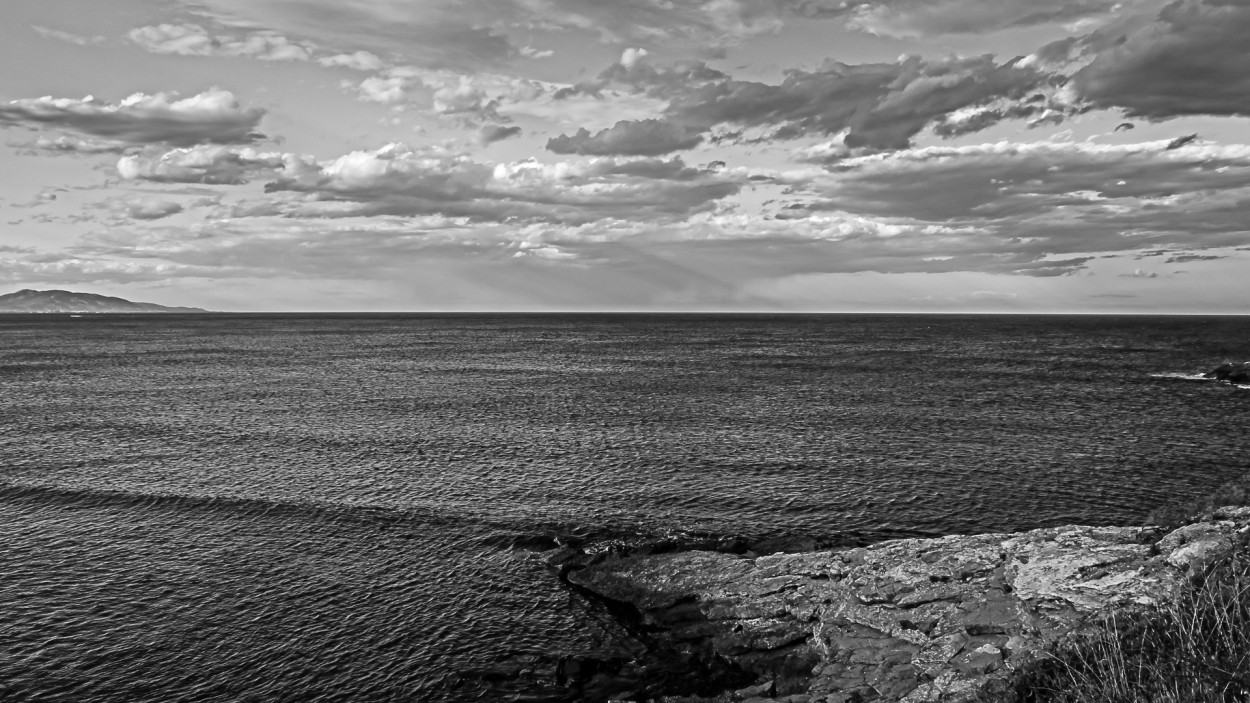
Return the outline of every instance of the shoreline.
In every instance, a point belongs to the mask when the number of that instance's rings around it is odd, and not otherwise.
[[[782,700],[792,703],[888,703],[971,702],[1006,691],[1012,676],[1040,660],[1058,643],[1099,629],[1108,617],[1146,613],[1172,599],[1213,564],[1250,540],[1250,507],[1224,508],[1181,528],[1062,526],[1019,532],[889,540],[862,547],[757,556],[695,550],[656,554],[588,555],[572,549],[551,559],[563,582],[587,599],[597,599],[648,650],[630,667],[609,671],[593,662],[575,663],[567,680],[587,701],[654,700],[687,703]]]

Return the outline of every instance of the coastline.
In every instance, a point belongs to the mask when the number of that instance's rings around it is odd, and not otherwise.
[[[749,556],[704,551],[627,555],[564,554],[560,562],[561,579],[588,598],[597,598],[648,647],[639,670],[623,674],[580,664],[569,678],[587,700],[647,699],[687,703],[780,700],[790,703],[818,703],[975,701],[1006,692],[1012,676],[1043,658],[1058,643],[1102,628],[1107,618],[1148,612],[1174,598],[1212,565],[1250,540],[1250,508],[1222,508],[1181,528],[1064,526],[1020,532],[893,540],[851,549]]]

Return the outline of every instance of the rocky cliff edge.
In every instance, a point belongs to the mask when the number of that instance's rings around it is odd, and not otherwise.
[[[700,551],[606,558],[584,565],[566,564],[567,581],[618,608],[629,608],[650,640],[674,655],[736,671],[734,689],[711,697],[670,700],[758,701],[783,699],[793,703],[970,701],[988,691],[1003,690],[1012,672],[1037,660],[1055,641],[1093,627],[1113,613],[1147,609],[1173,597],[1213,562],[1250,540],[1250,508],[1222,508],[1203,521],[1167,533],[1153,528],[1065,526],[1012,534],[991,534],[898,540],[855,549],[754,557]]]

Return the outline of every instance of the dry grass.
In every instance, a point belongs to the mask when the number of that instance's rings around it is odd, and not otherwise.
[[[1108,618],[1102,631],[1064,644],[1037,665],[1021,673],[1013,683],[1014,699],[1019,703],[1222,703],[1250,700],[1250,552],[1243,550],[1213,567],[1204,578],[1174,602],[1153,613]]]
[[[1147,519],[1147,524],[1163,526],[1168,529],[1174,529],[1182,525],[1191,523],[1219,507],[1230,506],[1250,506],[1250,474],[1221,485],[1208,495],[1192,501],[1163,506],[1152,511]]]

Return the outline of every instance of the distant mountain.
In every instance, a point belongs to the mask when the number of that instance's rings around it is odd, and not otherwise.
[[[149,303],[133,302],[121,298],[60,290],[41,291],[26,289],[17,292],[0,296],[0,313],[188,313],[207,312],[199,308],[187,307],[170,307]]]

